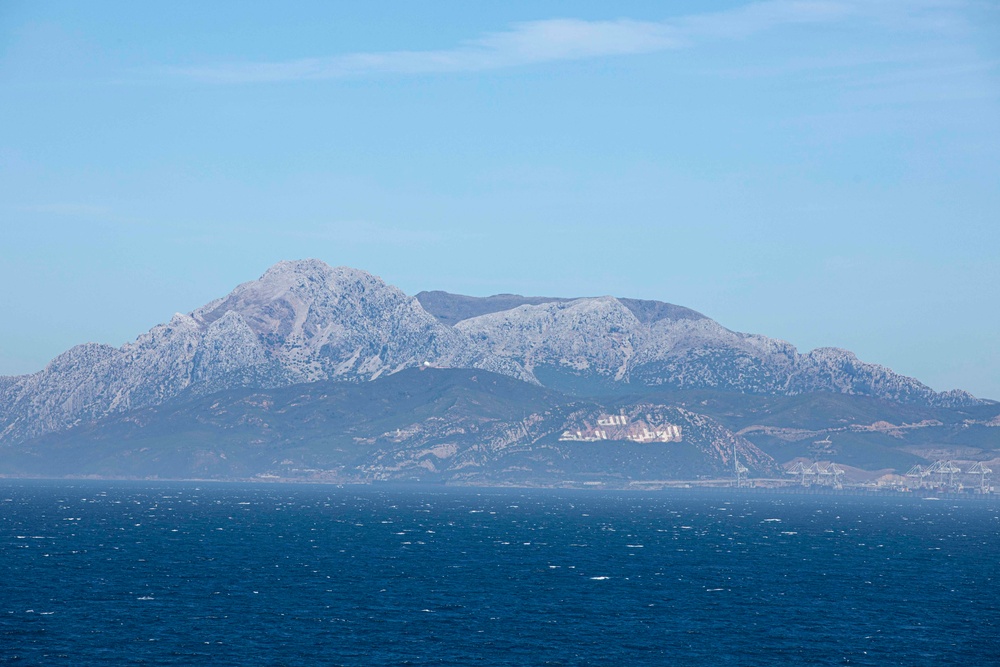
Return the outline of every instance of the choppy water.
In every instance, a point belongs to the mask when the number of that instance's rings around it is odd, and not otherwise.
[[[1000,506],[983,502],[711,494],[313,487],[309,486],[15,482],[0,482],[0,662],[33,665],[533,665],[1000,664]]]

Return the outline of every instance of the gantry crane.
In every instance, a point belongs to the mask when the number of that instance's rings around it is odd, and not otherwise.
[[[978,475],[980,476],[980,493],[988,493],[990,489],[988,479],[993,470],[987,467],[981,462],[976,462],[967,472],[967,474]]]

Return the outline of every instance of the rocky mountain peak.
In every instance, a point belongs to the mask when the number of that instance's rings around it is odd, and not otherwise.
[[[385,373],[424,363],[475,365],[477,355],[461,334],[438,322],[413,298],[368,272],[348,267],[331,267],[317,259],[280,262],[266,271],[260,279],[242,284],[225,297],[195,311],[191,316],[203,324],[209,324],[231,312],[236,313],[259,338],[269,358],[275,360],[289,382],[303,382],[335,378],[371,379]]]
[[[319,260],[282,261],[269,268],[258,280],[246,282],[238,286],[227,296],[209,303],[192,313],[192,317],[202,324],[208,324],[231,310],[240,313],[257,333],[286,335],[306,318],[311,310],[329,308],[343,301],[357,301],[360,295],[376,293],[393,300],[409,299],[402,292],[369,273],[348,267],[331,267]]]
[[[321,260],[313,258],[307,258],[299,260],[284,260],[280,261],[268,268],[261,277],[261,281],[289,275],[320,276],[329,274],[334,268]],[[365,272],[355,269],[347,269],[361,273]]]
[[[237,286],[231,293],[188,314],[176,313],[168,322],[156,326],[119,350],[105,346],[73,348],[40,373],[4,382],[4,405],[0,405],[0,437],[21,438],[72,426],[77,420],[161,403],[184,393],[203,394],[233,387],[274,387],[329,379],[366,380],[428,362],[440,366],[481,367],[528,380],[532,379],[517,363],[484,355],[461,333],[435,320],[416,300],[372,274],[348,267],[332,267],[315,259],[278,262],[257,279]]]

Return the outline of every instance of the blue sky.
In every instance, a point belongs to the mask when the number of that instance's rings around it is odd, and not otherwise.
[[[189,311],[284,259],[311,257],[372,271],[411,294],[426,288],[481,295],[503,292],[566,296],[607,294],[664,300],[698,309],[730,328],[787,339],[801,349],[838,345],[941,389],[960,388],[1000,400],[1000,6],[989,2],[706,2],[310,3],[32,3],[0,3],[0,324],[0,375],[36,371],[62,350],[88,340],[119,345],[178,311]]]

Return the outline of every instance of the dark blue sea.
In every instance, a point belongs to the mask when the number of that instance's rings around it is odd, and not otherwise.
[[[931,665],[1000,665],[1000,505],[983,501],[755,495],[718,491],[624,492],[164,483],[2,481],[0,490],[0,663],[32,665]]]

